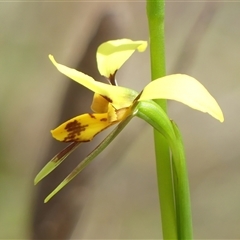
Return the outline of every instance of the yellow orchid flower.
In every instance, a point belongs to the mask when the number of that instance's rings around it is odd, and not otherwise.
[[[93,102],[91,107],[93,112],[80,115],[67,121],[55,129],[51,131],[53,137],[60,141],[73,143],[54,157],[40,172],[35,179],[35,184],[43,178],[55,168],[73,151],[83,142],[91,141],[96,135],[105,129],[113,125],[121,122],[133,114],[133,107],[139,102],[154,99],[166,99],[175,100],[183,103],[194,109],[208,113],[223,123],[224,119],[221,109],[215,100],[205,88],[202,84],[192,77],[182,74],[175,74],[163,77],[149,83],[140,94],[133,90],[128,88],[117,86],[115,76],[118,70],[133,53],[137,50],[141,52],[145,50],[147,46],[147,41],[133,41],[129,39],[121,39],[106,42],[100,45],[97,51],[97,63],[100,74],[106,77],[109,83],[108,84],[96,81],[91,77],[74,69],[70,68],[56,62],[53,56],[49,55],[51,61],[60,72],[85,87],[94,92]]]

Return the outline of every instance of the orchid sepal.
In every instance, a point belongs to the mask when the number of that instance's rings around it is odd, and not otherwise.
[[[146,51],[145,50],[147,46],[147,41],[133,41],[129,39],[119,39],[117,40],[112,40],[105,42],[98,47],[96,58],[97,56],[97,61],[98,69],[101,75],[104,76],[109,79],[116,74],[117,70],[128,60],[133,53],[137,50],[140,52]]]
[[[172,74],[174,75],[169,75],[155,80],[149,83],[144,89],[138,101],[152,99],[162,99],[175,100],[187,105],[192,108],[196,110],[209,113],[213,117],[217,119],[221,122],[225,121],[224,120],[223,114],[221,109],[216,101],[202,84],[194,78],[184,74]]]
[[[60,72],[66,76],[73,80],[92,91],[95,93],[99,94],[111,103],[116,109],[118,109],[130,106],[132,102],[138,94],[137,92],[131,89],[123,87],[111,85],[96,81],[91,77],[86,74],[83,73],[72,68],[70,68],[56,62],[56,61],[52,55],[49,55],[49,58],[53,64],[58,70]]]

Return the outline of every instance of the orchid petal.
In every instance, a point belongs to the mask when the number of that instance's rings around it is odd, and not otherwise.
[[[133,99],[137,96],[137,92],[133,90],[127,88],[116,86],[114,86],[96,81],[91,77],[83,73],[71,68],[69,68],[61,64],[57,63],[52,55],[48,55],[50,59],[54,65],[60,72],[92,91],[101,95],[105,98],[117,109],[118,109],[130,106],[132,103]]]
[[[97,134],[108,127],[114,124],[115,123],[108,121],[109,115],[110,114],[106,113],[98,113],[96,114],[84,114],[71,119],[62,124],[58,127],[55,129],[51,131],[53,137],[58,140],[60,141],[67,142],[84,142],[91,141],[96,134]]]
[[[174,74],[157,79],[149,83],[144,89],[138,101],[152,99],[166,99],[175,100],[183,103],[194,109],[204,112],[206,112],[223,123],[224,119],[223,114],[218,104],[214,98],[210,94],[202,84],[192,77],[187,75],[179,74]]]
[[[115,73],[125,62],[134,52],[136,49],[140,52],[146,51],[145,50],[147,46],[147,42],[145,41],[133,41],[129,39],[118,39],[120,40],[116,40],[108,41],[100,45],[97,50],[97,59],[98,69],[101,75],[105,76],[105,77],[109,78],[115,74]]]

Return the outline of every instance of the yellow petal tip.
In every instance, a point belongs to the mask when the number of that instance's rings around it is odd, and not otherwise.
[[[222,111],[219,115],[219,117],[217,118],[221,123],[224,122],[224,117]]]
[[[146,49],[148,44],[147,41],[142,41],[142,44],[137,48],[139,52],[144,52]]]
[[[56,62],[53,56],[54,55],[49,54],[48,56],[51,62],[55,65],[56,65]]]

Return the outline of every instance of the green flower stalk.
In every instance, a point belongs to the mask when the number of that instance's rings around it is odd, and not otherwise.
[[[165,138],[154,128],[155,155],[156,153],[156,166],[158,183],[158,187],[160,206],[161,215],[162,223],[162,230],[164,239],[177,239],[177,231],[176,218],[174,196],[174,188],[172,180],[172,169],[170,157],[169,146]],[[152,80],[162,77],[166,75],[165,68],[165,55],[164,24],[164,20],[165,8],[163,0],[155,1],[147,0],[147,13],[149,30],[150,46],[151,70]],[[155,102],[167,113],[167,103],[166,99],[159,99]]]
[[[162,230],[164,239],[192,239],[191,216],[191,209],[190,200],[185,202],[180,199],[189,199],[188,178],[186,173],[180,180],[184,180],[184,186],[186,191],[178,191],[183,187],[176,184],[178,183],[178,168],[173,168],[169,152],[169,144],[155,128],[154,133],[155,146],[156,158],[157,174],[159,194],[160,205],[162,220]],[[165,76],[165,38],[164,29],[165,7],[165,0],[157,0],[155,1],[147,0],[147,13],[149,29],[150,41],[151,68],[152,76],[152,80]],[[187,221],[181,222],[181,210],[182,208],[178,202],[181,201],[182,205],[187,208],[188,216]],[[167,112],[167,103],[165,99],[155,101],[159,106]],[[181,227],[179,226],[183,226],[190,230],[186,234],[182,234]],[[179,161],[180,159],[175,157],[173,160]]]

